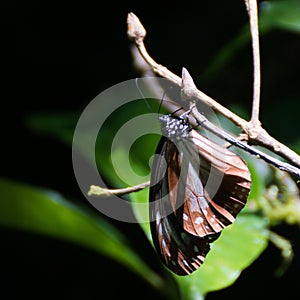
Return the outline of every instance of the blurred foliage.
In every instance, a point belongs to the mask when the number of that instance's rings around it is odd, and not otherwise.
[[[259,4],[259,28],[260,38],[271,31],[276,29],[288,31],[296,34],[300,34],[300,2],[297,0],[285,0],[281,1],[265,1]],[[249,24],[246,24],[239,34],[230,42],[220,49],[201,76],[207,80],[209,80],[227,64],[229,64],[236,53],[243,47],[251,42],[250,35]]]
[[[73,204],[54,191],[34,187],[5,179],[0,179],[0,222],[2,226],[7,226],[21,230],[25,230],[35,232],[60,239],[66,240],[91,249],[107,256],[123,264],[139,275],[156,288],[161,288],[163,283],[161,278],[151,270],[131,248],[125,236],[93,211]]]

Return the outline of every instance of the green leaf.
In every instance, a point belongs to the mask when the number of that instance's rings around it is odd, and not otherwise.
[[[209,292],[221,289],[230,286],[239,277],[240,273],[252,263],[265,249],[268,243],[268,221],[261,217],[249,214],[245,214],[241,213],[233,224],[224,229],[219,239],[211,245],[211,250],[208,254],[204,264],[196,271],[189,276],[182,277],[172,274],[180,287],[181,287],[182,299],[194,300],[203,298]],[[145,190],[131,195],[135,203],[143,203],[145,198],[149,193]],[[137,219],[144,220],[144,211],[141,211],[139,206],[137,205],[134,210]],[[148,223],[142,223],[141,225],[151,242],[151,235]]]
[[[165,290],[163,279],[152,270],[134,251],[130,246],[126,237],[98,215],[74,205],[64,199],[57,193],[47,190],[37,188],[0,178],[0,224],[7,227],[34,232],[54,238],[65,240],[86,247],[113,259],[125,266],[148,282],[156,289]]]
[[[221,289],[231,285],[239,276],[242,270],[249,266],[266,248],[268,241],[267,221],[260,217],[252,215],[241,215],[236,219],[235,223],[224,229],[218,240],[211,245],[211,250],[208,254],[204,264],[196,271],[187,277],[182,277],[176,276],[179,284],[182,290],[183,299],[193,300],[198,299],[202,296],[202,299],[209,292]]]
[[[28,115],[25,119],[25,122],[28,127],[35,132],[39,133],[44,135],[53,136],[57,138],[68,145],[71,145],[73,137],[74,130],[79,116],[79,113],[72,112],[68,113],[62,113],[55,112],[51,113],[37,113]]]
[[[177,276],[170,272],[174,277],[181,289],[182,297],[180,298],[189,300],[200,299],[204,298],[207,293],[213,291],[225,288],[233,284],[243,270],[249,266],[265,249],[268,243],[268,221],[264,218],[248,213],[241,212],[234,223],[222,231],[220,238],[215,242],[211,244],[211,250],[208,254],[204,264],[196,271],[188,276]],[[148,189],[129,195],[133,201],[133,207],[135,215],[138,221],[145,221],[145,216],[148,212],[145,207],[138,205],[148,200]],[[255,190],[254,195],[255,197],[265,190],[259,183],[259,176],[255,176],[257,171],[253,170],[254,178],[254,185],[259,184]],[[144,222],[140,224],[151,242],[151,236],[149,224]],[[248,211],[247,205],[243,211]]]
[[[149,198],[149,189],[147,188],[136,193],[132,193],[130,196],[132,204],[134,214],[139,223],[147,237],[150,242],[152,243],[149,220],[149,208],[148,204]]]
[[[266,1],[261,4],[260,9],[260,27],[275,28],[291,31],[291,32],[300,33],[300,2],[296,0],[288,0],[283,1]]]

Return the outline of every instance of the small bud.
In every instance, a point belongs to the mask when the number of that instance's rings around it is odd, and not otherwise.
[[[184,101],[188,100],[194,102],[194,98],[196,98],[197,90],[196,86],[191,76],[187,70],[188,69],[183,68],[182,71],[182,86],[181,93],[183,102]]]
[[[129,13],[127,19],[127,27],[128,25],[127,34],[129,39],[139,42],[143,41],[146,35],[146,31],[145,29],[136,15],[132,13]]]

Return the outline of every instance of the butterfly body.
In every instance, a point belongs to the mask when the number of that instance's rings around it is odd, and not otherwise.
[[[152,170],[150,189],[150,209],[151,231],[155,247],[165,265],[175,273],[179,275],[188,275],[200,267],[210,249],[210,244],[219,237],[222,229],[234,222],[236,216],[245,205],[250,188],[251,180],[249,171],[244,161],[236,154],[201,135],[187,123],[185,112],[184,117],[174,118],[169,115],[160,117],[163,136],[158,144]]]

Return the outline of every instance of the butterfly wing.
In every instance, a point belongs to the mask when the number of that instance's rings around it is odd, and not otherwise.
[[[210,249],[209,243],[216,239],[220,235],[216,233],[209,236],[201,237],[196,236],[185,231],[182,221],[183,219],[178,217],[183,208],[182,204],[178,210],[175,209],[177,199],[185,199],[180,197],[181,190],[178,185],[182,162],[180,154],[174,144],[166,138],[162,138],[157,148],[157,152],[158,156],[155,158],[152,171],[150,193],[150,205],[151,231],[155,247],[165,265],[175,273],[179,275],[187,275],[199,268]],[[167,177],[164,173],[166,163],[167,165]]]
[[[203,236],[221,231],[225,227],[233,223],[240,210],[245,206],[250,189],[251,182],[250,173],[245,162],[236,154],[201,135],[193,129],[190,133],[191,139],[184,139],[184,145],[183,153],[188,154],[189,157],[194,156],[196,152],[199,158],[191,160],[185,186],[185,197],[183,213],[183,225],[185,230],[190,233],[199,236]]]
[[[155,247],[165,265],[175,273],[179,275],[187,275],[199,268],[210,249],[210,243],[218,238],[223,228],[231,224],[240,210],[244,207],[250,188],[251,181],[249,171],[244,161],[236,154],[199,134],[199,133],[192,129],[188,137],[179,137],[173,142],[163,137],[158,145],[152,171],[150,193],[150,205],[151,231]]]

